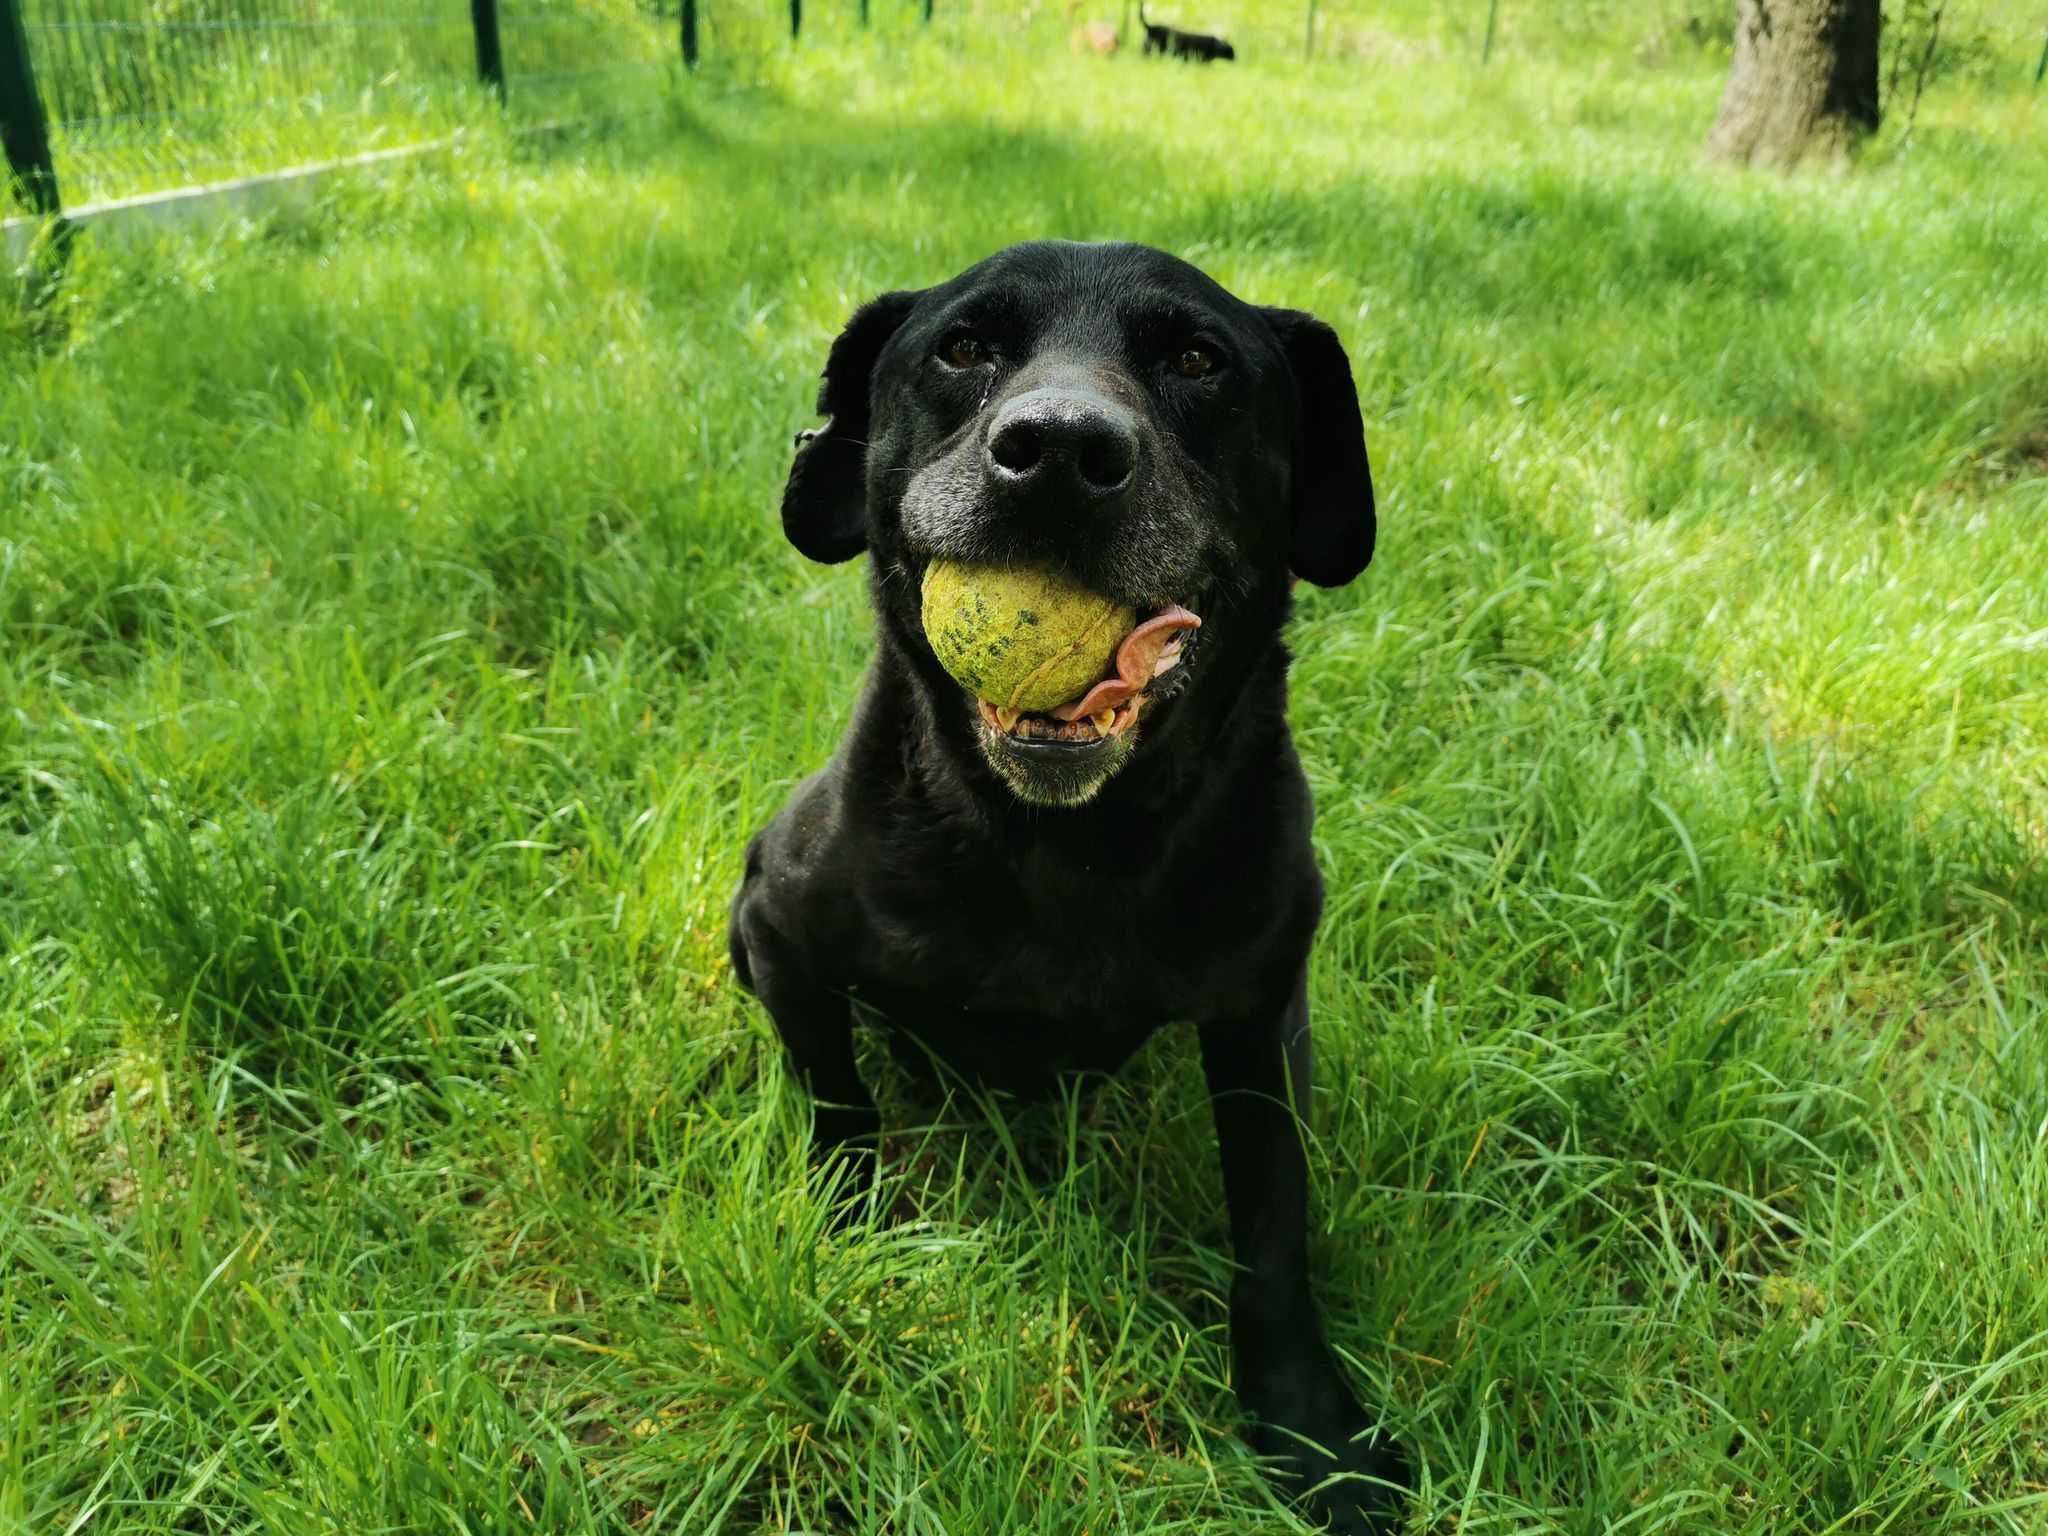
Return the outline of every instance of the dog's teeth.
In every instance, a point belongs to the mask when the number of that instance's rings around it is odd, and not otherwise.
[[[1022,711],[1006,706],[995,706],[993,711],[998,727],[1007,734],[1013,730]]]
[[[1099,735],[1106,737],[1111,734],[1116,720],[1116,712],[1114,708],[1101,710],[1090,717]]]

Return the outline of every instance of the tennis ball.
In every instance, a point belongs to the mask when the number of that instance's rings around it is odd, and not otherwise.
[[[1116,648],[1135,623],[1135,609],[1042,570],[934,562],[926,571],[922,591],[922,619],[928,640],[943,668],[979,699],[1018,710],[1047,711],[1077,698],[1111,671]]]

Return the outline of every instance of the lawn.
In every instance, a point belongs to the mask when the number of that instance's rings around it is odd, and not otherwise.
[[[498,98],[479,86],[471,8],[454,0],[12,0],[21,18],[66,207],[225,180],[343,155],[387,149],[475,129],[498,112]],[[515,127],[555,121],[648,95],[674,67],[675,27],[635,0],[491,0],[498,13],[509,116]],[[730,25],[720,35],[729,53],[741,40]],[[0,214],[17,211],[0,185]]]
[[[741,843],[833,746],[869,648],[861,569],[808,567],[778,538],[775,497],[831,335],[871,292],[934,280],[1016,237],[1134,238],[1177,250],[1250,298],[1317,310],[1352,349],[1380,493],[1380,553],[1364,579],[1298,604],[1294,704],[1330,895],[1316,958],[1315,1273],[1336,1345],[1420,1464],[1417,1531],[2011,1534],[2048,1529],[2048,196],[2027,59],[1951,74],[1846,177],[1751,178],[1697,162],[1724,63],[1692,42],[1504,48],[1483,72],[1460,39],[1426,31],[1211,70],[1077,58],[1044,29],[868,47],[852,36],[703,73],[651,113],[549,139],[474,133],[447,156],[341,186],[311,210],[150,248],[86,247],[49,308],[0,317],[0,1530],[31,1532],[1209,1533],[1296,1530],[1236,1440],[1224,1319],[1227,1231],[1193,1039],[1167,1035],[1102,1096],[1033,1109],[888,1091],[890,1220],[834,1231],[804,1162],[804,1104],[722,956]]]

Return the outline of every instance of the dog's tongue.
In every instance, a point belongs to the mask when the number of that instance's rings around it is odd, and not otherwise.
[[[1201,627],[1200,617],[1175,604],[1138,624],[1119,644],[1114,660],[1114,675],[1098,682],[1077,700],[1049,711],[1054,718],[1068,723],[1118,707],[1143,690],[1160,669],[1161,654],[1174,635]]]

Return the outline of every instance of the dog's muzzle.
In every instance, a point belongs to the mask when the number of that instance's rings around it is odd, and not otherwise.
[[[1118,645],[1110,675],[1096,682],[1081,697],[1046,712],[1023,711],[976,700],[982,719],[993,730],[1021,741],[1087,746],[1121,736],[1135,724],[1142,709],[1167,691],[1161,680],[1178,671],[1191,650],[1193,636],[1202,620],[1180,605],[1169,605],[1137,624]]]

